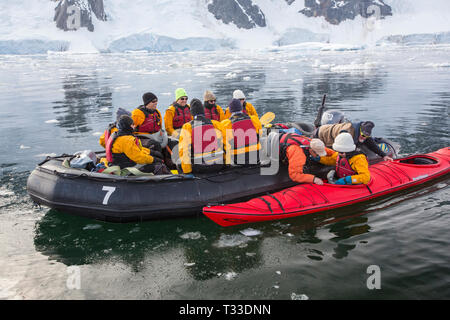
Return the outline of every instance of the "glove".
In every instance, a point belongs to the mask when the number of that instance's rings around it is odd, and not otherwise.
[[[312,157],[311,155],[311,159],[316,162],[319,162],[320,160],[320,156]]]
[[[158,164],[163,163],[163,160],[160,158],[154,156],[153,159],[153,164]]]
[[[346,176],[348,177],[341,178],[336,181],[335,184],[342,185],[350,185],[352,184],[352,180],[351,176]]]

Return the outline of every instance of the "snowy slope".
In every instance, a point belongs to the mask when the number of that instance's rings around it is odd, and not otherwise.
[[[0,0],[0,53],[44,53],[48,50],[67,50],[74,52],[122,51],[129,50],[166,51],[201,50],[213,50],[227,48],[260,48],[304,42],[327,42],[339,44],[362,45],[373,45],[381,39],[391,35],[401,35],[446,32],[450,31],[450,13],[448,0],[383,0],[391,6],[393,15],[380,20],[357,17],[353,20],[347,20],[337,25],[331,25],[322,17],[309,18],[298,12],[305,7],[303,0],[295,0],[289,5],[287,0],[252,0],[253,4],[258,6],[265,15],[266,26],[249,29],[240,29],[233,23],[226,24],[216,18],[207,9],[212,0],[104,0],[104,4],[107,21],[99,21],[93,15],[94,33],[84,28],[74,31],[65,32],[57,28],[53,19],[55,12],[56,2],[48,0]],[[30,40],[39,40],[39,45],[33,50]]]

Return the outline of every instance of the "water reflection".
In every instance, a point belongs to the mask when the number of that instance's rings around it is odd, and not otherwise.
[[[109,109],[112,105],[112,91],[107,84],[103,84],[98,79],[96,75],[87,75],[77,74],[70,75],[63,79],[63,83],[64,101],[53,101],[53,107],[54,111],[57,116],[58,121],[57,125],[66,129],[70,134],[83,133],[91,131],[89,127],[90,120],[100,119],[99,113],[103,117],[112,115],[112,111]]]
[[[345,102],[355,100],[362,100],[367,98],[371,94],[383,90],[387,77],[387,73],[383,72],[362,72],[349,74],[347,73],[326,73],[320,76],[312,74],[306,75],[303,82],[302,109],[306,114],[311,114],[315,116],[322,101],[323,94],[328,94],[328,99],[326,104],[328,108],[338,109],[351,111],[351,108],[345,105]]]
[[[337,210],[318,215],[306,216],[294,219],[228,228],[221,228],[205,218],[180,219],[131,224],[110,224],[77,217],[51,210],[36,224],[34,242],[36,250],[54,260],[70,265],[78,265],[98,263],[111,260],[118,260],[129,266],[135,273],[147,267],[143,264],[156,255],[169,255],[175,248],[182,249],[185,262],[177,261],[184,264],[187,272],[196,280],[205,280],[224,275],[230,272],[239,273],[262,266],[264,262],[262,257],[271,252],[263,252],[262,245],[265,239],[277,237],[294,241],[306,250],[304,259],[321,260],[326,255],[339,259],[345,258],[355,246],[342,241],[369,231],[368,219],[362,216],[367,212],[363,209],[356,215],[350,210]],[[331,240],[333,253],[327,254],[324,250],[330,250],[329,246],[321,246],[322,240],[317,231],[327,225],[331,225],[327,230],[335,235]],[[252,227],[259,232],[255,236],[245,235],[245,230]]]
[[[236,72],[232,71],[222,77],[223,76],[218,77],[216,82],[212,83],[211,86],[212,92],[216,95],[218,103],[222,103],[221,107],[225,110],[232,98],[233,91],[238,89],[242,91],[250,102],[254,105],[254,94],[260,90],[264,85],[266,81],[266,70],[259,68],[249,69],[244,72]],[[251,79],[251,81],[245,80],[247,79]]]

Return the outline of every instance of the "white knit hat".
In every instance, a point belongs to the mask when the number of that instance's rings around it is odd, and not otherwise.
[[[326,156],[327,154],[325,150],[325,146],[323,142],[319,139],[318,139],[314,138],[316,139],[311,139],[310,144],[310,148],[321,157]]]
[[[336,137],[332,147],[334,148],[332,149],[338,152],[351,152],[355,150],[356,148],[353,138],[351,134],[347,132],[342,132],[344,133],[341,133]]]
[[[244,93],[240,90],[235,90],[233,93],[233,99],[245,99],[245,97]]]

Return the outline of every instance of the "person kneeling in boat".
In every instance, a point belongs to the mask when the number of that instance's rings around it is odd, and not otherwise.
[[[141,146],[139,139],[133,135],[133,132],[135,127],[132,118],[126,115],[122,115],[117,122],[118,131],[113,133],[109,138],[106,144],[106,157],[109,166],[120,166],[121,169],[128,167],[137,167],[140,171],[148,173],[167,173],[169,172],[165,167],[161,159],[150,155],[150,150]]]
[[[136,127],[136,135],[149,135],[157,133],[160,133],[161,136],[166,133],[162,131],[162,118],[161,114],[157,108],[158,99],[156,95],[150,92],[146,92],[142,97],[144,103],[133,111],[131,117]],[[146,138],[140,137],[141,140],[144,147],[147,147],[162,153],[161,145],[158,141],[151,137]]]
[[[181,166],[183,173],[187,174],[192,173],[202,173],[219,171],[223,168],[225,152],[224,153],[223,143],[224,132],[220,122],[206,118],[204,107],[201,101],[197,99],[193,99],[190,104],[190,110],[193,120],[184,124],[181,130],[179,141],[179,156],[181,160]]]
[[[392,161],[393,159],[380,149],[371,136],[373,127],[374,128],[375,124],[371,121],[365,121],[356,123],[348,122],[333,124],[323,125],[316,129],[313,134],[313,138],[317,138],[323,141],[327,147],[331,147],[338,135],[339,134],[344,131],[350,133],[355,145],[359,148],[363,145],[373,152],[378,155],[386,161]]]
[[[312,166],[316,166],[312,159],[314,157],[326,156],[328,154],[332,154],[332,150],[325,150],[324,145],[320,143],[321,141],[317,139],[310,139],[295,133],[279,133],[279,142],[280,160],[288,166],[289,177],[294,181],[298,183],[313,183],[319,185],[323,185],[323,180],[319,177],[313,174]]]
[[[368,184],[371,178],[367,158],[362,152],[356,151],[356,147],[352,135],[347,132],[341,132],[336,138],[332,147],[335,152],[330,156],[320,157],[320,163],[326,165],[335,165],[335,171],[331,171],[329,177],[329,182],[341,185],[362,184]],[[335,177],[339,180],[334,181]]]
[[[262,128],[261,122],[259,121],[258,117],[253,115],[251,116],[243,112],[243,107],[241,103],[238,99],[232,99],[227,109],[231,112],[231,117],[220,122],[226,133],[226,141],[230,144],[232,151],[234,164],[243,165],[254,165],[259,163],[259,153],[261,146],[259,139],[259,133]]]

